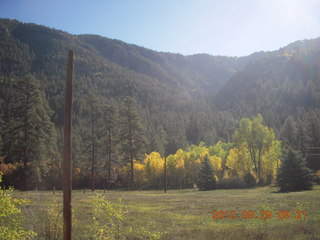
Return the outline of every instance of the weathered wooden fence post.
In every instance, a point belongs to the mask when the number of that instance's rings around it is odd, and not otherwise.
[[[72,122],[72,89],[73,67],[73,52],[69,49],[68,56],[67,74],[66,91],[65,106],[64,129],[64,151],[63,174],[63,215],[64,221],[63,230],[64,234],[63,239],[66,240],[72,240],[72,216],[71,195],[72,189],[71,182],[72,184],[71,155],[71,148],[72,148],[71,144]]]

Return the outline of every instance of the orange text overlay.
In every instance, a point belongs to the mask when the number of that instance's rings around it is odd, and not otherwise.
[[[303,220],[307,218],[307,216],[306,211],[297,211],[299,210],[293,211],[286,210],[272,211],[256,211],[250,210],[236,211],[232,210],[224,211],[213,210],[211,218],[214,219],[262,219],[262,220],[266,219],[270,219],[274,218],[279,219],[292,219]]]

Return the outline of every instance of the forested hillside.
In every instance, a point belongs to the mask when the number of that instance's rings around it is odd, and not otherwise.
[[[276,114],[282,121],[289,114],[296,114],[298,109],[305,109],[320,108],[320,98],[320,38],[307,41],[298,41],[276,51],[268,53],[262,58],[248,65],[241,71],[233,75],[226,85],[225,84],[219,93],[214,96],[214,103],[221,109],[230,111],[245,116],[258,113],[267,114]]]
[[[307,154],[318,149],[309,147],[320,147],[320,104],[320,39],[293,43],[277,51],[255,53],[246,57],[228,57],[199,54],[190,56],[156,51],[95,35],[72,35],[65,32],[33,24],[25,24],[14,20],[0,19],[0,26],[0,167],[5,172],[4,181],[24,189],[39,187],[48,188],[61,185],[60,176],[67,52],[71,48],[75,55],[74,70],[73,162],[75,176],[74,181],[75,187],[82,187],[97,175],[97,185],[103,186],[106,178],[108,184],[119,182],[128,185],[128,179],[123,179],[124,166],[129,167],[128,156],[133,156],[130,162],[143,160],[145,153],[158,152],[162,155],[178,154],[177,150],[190,148],[191,144],[201,146],[200,141],[213,147],[218,141],[231,142],[234,134],[242,117],[254,117],[258,114],[262,114],[266,125],[274,129],[276,137],[284,141],[289,146],[294,146]],[[319,169],[319,156],[309,156],[309,164],[314,169]]]

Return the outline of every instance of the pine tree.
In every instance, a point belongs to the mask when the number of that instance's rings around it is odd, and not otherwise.
[[[292,116],[288,116],[283,125],[280,132],[280,138],[282,142],[282,145],[287,148],[288,147],[297,148],[298,146],[298,131],[297,124],[294,120]]]
[[[307,190],[311,190],[313,185],[313,175],[311,170],[306,166],[306,162],[301,153],[291,148],[289,148],[284,157],[282,164],[278,170],[277,179],[278,186],[280,187],[280,192],[300,191]]]
[[[130,173],[131,181],[130,185],[131,190],[134,190],[134,159],[137,160],[141,159],[143,153],[145,153],[145,148],[147,141],[145,136],[145,132],[140,115],[139,115],[137,107],[137,103],[135,99],[131,97],[125,97],[121,114],[122,114],[122,126],[123,124],[121,135],[122,150],[125,155],[126,159],[128,159],[130,164]]]
[[[102,131],[104,136],[102,148],[103,148],[103,153],[104,153],[106,157],[106,161],[105,165],[107,168],[107,188],[111,190],[111,184],[112,180],[111,176],[112,162],[113,162],[112,158],[116,153],[119,140],[118,116],[118,112],[116,107],[113,105],[103,105],[103,126]]]
[[[309,143],[307,149],[308,155],[307,162],[307,166],[311,169],[317,171],[315,170],[320,170],[320,125],[319,112],[314,111],[309,114],[308,119],[308,127]]]
[[[301,151],[303,153],[307,153],[307,148],[310,143],[310,138],[308,135],[308,125],[306,120],[305,119],[301,119],[297,121],[297,140],[298,144],[297,146],[297,150]]]
[[[10,154],[15,152],[11,150],[13,141],[12,135],[11,135],[8,127],[12,121],[11,122],[12,114],[12,107],[14,99],[14,97],[16,94],[16,79],[14,78],[1,76],[0,79],[0,134],[2,139],[1,150],[1,156],[5,156],[5,161],[8,162],[12,162],[12,158],[14,157]]]
[[[216,189],[216,182],[213,169],[212,169],[208,156],[206,156],[202,162],[202,164],[200,168],[198,181],[197,184],[199,188],[200,191],[212,190]]]
[[[87,99],[86,98],[87,109],[84,111],[88,114],[89,126],[88,126],[90,130],[87,134],[86,139],[85,137],[86,142],[85,153],[86,151],[90,160],[91,178],[91,190],[94,191],[95,189],[96,168],[98,161],[98,148],[100,141],[101,137],[102,121],[102,113],[101,106],[99,98],[94,95],[92,94],[94,93],[89,93],[89,95]]]
[[[194,114],[191,114],[189,124],[186,130],[186,136],[188,141],[192,144],[197,145],[200,143],[201,140],[200,131],[201,133],[200,126],[198,118],[197,120]]]
[[[11,147],[8,161],[20,163],[21,167],[20,181],[22,185],[22,189],[25,190],[28,188],[38,186],[42,184],[48,170],[48,165],[56,161],[57,155],[56,131],[53,124],[50,120],[51,110],[49,107],[39,82],[33,75],[28,75],[23,78],[18,80],[16,87],[16,97],[13,103],[9,121],[6,124],[6,132],[4,141],[9,142]]]

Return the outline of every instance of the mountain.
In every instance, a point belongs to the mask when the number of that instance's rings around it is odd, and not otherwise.
[[[120,41],[95,35],[72,35],[62,31],[34,24],[24,23],[8,19],[0,19],[0,170],[5,171],[6,184],[14,184],[22,189],[33,188],[41,183],[43,189],[53,188],[56,184],[61,187],[61,154],[63,150],[63,130],[67,53],[70,48],[74,53],[73,118],[73,154],[74,188],[83,188],[97,175],[98,186],[104,186],[106,166],[110,166],[109,174],[124,178],[111,180],[126,185],[126,176],[118,172],[128,167],[128,156],[132,159],[143,160],[142,154],[154,151],[167,155],[193,144],[197,145],[202,141],[209,145],[214,145],[218,140],[231,143],[234,131],[242,117],[252,117],[262,113],[265,125],[273,128],[278,139],[282,140],[283,146],[298,149],[307,157],[308,166],[314,170],[319,170],[320,122],[320,38],[311,40],[298,41],[276,51],[268,52],[257,52],[245,57],[235,57],[213,56],[206,54],[197,54],[189,56],[155,51]],[[30,183],[24,181],[28,174]],[[110,162],[105,162],[108,155]]]
[[[131,96],[138,100],[139,110],[146,126],[149,142],[159,141],[166,144],[174,138],[178,147],[201,141],[209,143],[219,140],[229,140],[238,120],[242,117],[254,116],[259,113],[263,114],[272,127],[280,129],[288,114],[294,114],[300,109],[319,108],[320,85],[319,60],[320,39],[299,41],[273,52],[258,52],[245,57],[235,57],[213,56],[206,54],[198,54],[190,56],[155,51],[138,46],[96,35],[72,35],[65,32],[34,24],[29,24],[7,19],[0,19],[0,76],[18,78],[30,73],[41,82],[50,107],[53,111],[52,120],[59,129],[63,125],[64,87],[66,72],[67,50],[72,49],[75,55],[74,106],[75,128],[88,124],[86,109],[88,96],[93,93],[101,102],[119,105],[125,96]],[[195,122],[200,124],[195,139],[191,133]],[[164,130],[164,136],[160,136],[158,132],[159,128]],[[7,102],[3,98],[2,103]]]
[[[156,129],[163,128],[167,139],[177,138],[178,148],[194,141],[185,137],[191,118],[201,123],[202,128],[199,139],[208,142],[212,142],[218,139],[214,125],[214,119],[218,119],[215,113],[215,107],[210,103],[212,94],[217,93],[229,78],[236,72],[241,70],[247,62],[247,58],[216,57],[205,54],[189,56],[154,51],[141,47],[95,35],[72,35],[65,32],[34,24],[28,24],[13,20],[0,19],[0,76],[16,79],[30,73],[38,79],[43,87],[50,107],[53,111],[52,120],[59,129],[63,125],[64,88],[66,73],[67,50],[72,49],[74,53],[75,76],[74,87],[74,114],[75,128],[81,124],[87,125],[86,106],[86,98],[92,93],[102,102],[110,102],[119,106],[124,96],[131,96],[138,100],[139,109],[148,130],[149,142],[160,141]],[[4,98],[3,103],[7,102]]]
[[[226,110],[245,116],[260,113],[264,115],[269,114],[277,114],[284,118],[289,114],[295,113],[300,109],[320,108],[320,69],[319,65],[320,53],[320,38],[311,40],[298,41],[276,51],[266,53],[263,58],[249,64],[240,71],[233,75],[214,97],[213,101],[220,110]]]

